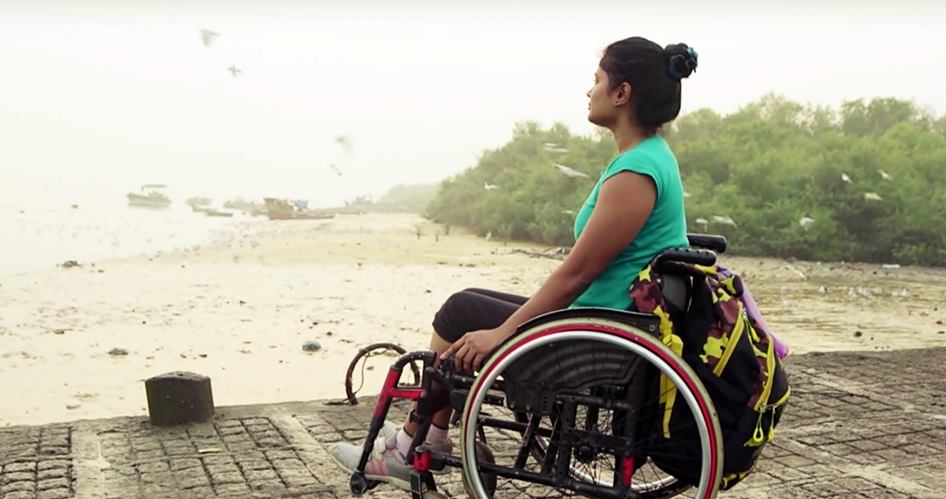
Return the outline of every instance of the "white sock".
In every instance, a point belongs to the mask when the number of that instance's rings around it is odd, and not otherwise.
[[[413,441],[413,437],[407,434],[403,427],[396,433],[395,441],[396,459],[403,464],[405,463],[407,454]],[[429,429],[425,442],[426,445],[430,445],[442,443],[448,440],[448,429],[444,428],[440,428],[432,424]]]
[[[430,445],[442,443],[448,440],[448,429],[444,428],[440,428],[433,424],[431,424],[425,442],[428,445]]]
[[[408,435],[402,427],[396,435],[395,457],[401,464],[406,464],[406,456],[410,449],[411,444],[413,440],[412,436]]]

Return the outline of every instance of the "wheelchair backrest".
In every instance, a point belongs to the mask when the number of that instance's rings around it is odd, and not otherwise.
[[[659,283],[662,294],[666,302],[671,321],[678,327],[680,327],[687,311],[689,309],[692,286],[692,277],[682,274],[666,274],[659,277]]]

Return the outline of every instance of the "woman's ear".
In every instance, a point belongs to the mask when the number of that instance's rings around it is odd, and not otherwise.
[[[631,86],[628,83],[624,82],[616,88],[614,96],[613,103],[615,107],[623,106],[629,102],[632,90]]]

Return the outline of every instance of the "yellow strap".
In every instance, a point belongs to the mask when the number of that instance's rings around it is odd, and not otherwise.
[[[768,404],[775,378],[774,373],[776,362],[776,358],[774,342],[770,336],[766,356],[766,364],[767,378],[762,391],[756,405],[755,410],[760,412],[764,411]]]
[[[668,377],[661,373],[660,380],[660,402],[665,407],[662,426],[663,430],[663,435],[666,439],[670,437],[670,432],[669,428],[672,411],[677,393],[676,387]],[[672,350],[678,357],[682,355],[683,344],[682,339],[678,335],[674,334],[672,323],[668,313],[658,307],[654,309],[654,314],[658,316],[660,320],[660,330],[662,342]]]
[[[714,375],[720,376],[728,363],[743,334],[746,324],[742,304],[737,301],[738,310],[737,318],[730,334],[726,342],[726,347],[713,370]]]

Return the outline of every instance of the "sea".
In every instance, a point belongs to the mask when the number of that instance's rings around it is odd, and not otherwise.
[[[136,189],[73,187],[67,184],[48,184],[19,189],[5,181],[0,188],[0,276],[55,268],[69,260],[80,263],[195,248],[227,237],[235,231],[254,232],[269,222],[265,217],[255,217],[239,213],[232,218],[210,217],[195,212],[186,204],[184,196],[172,197],[172,205],[165,209],[141,208],[128,205],[126,194]]]

